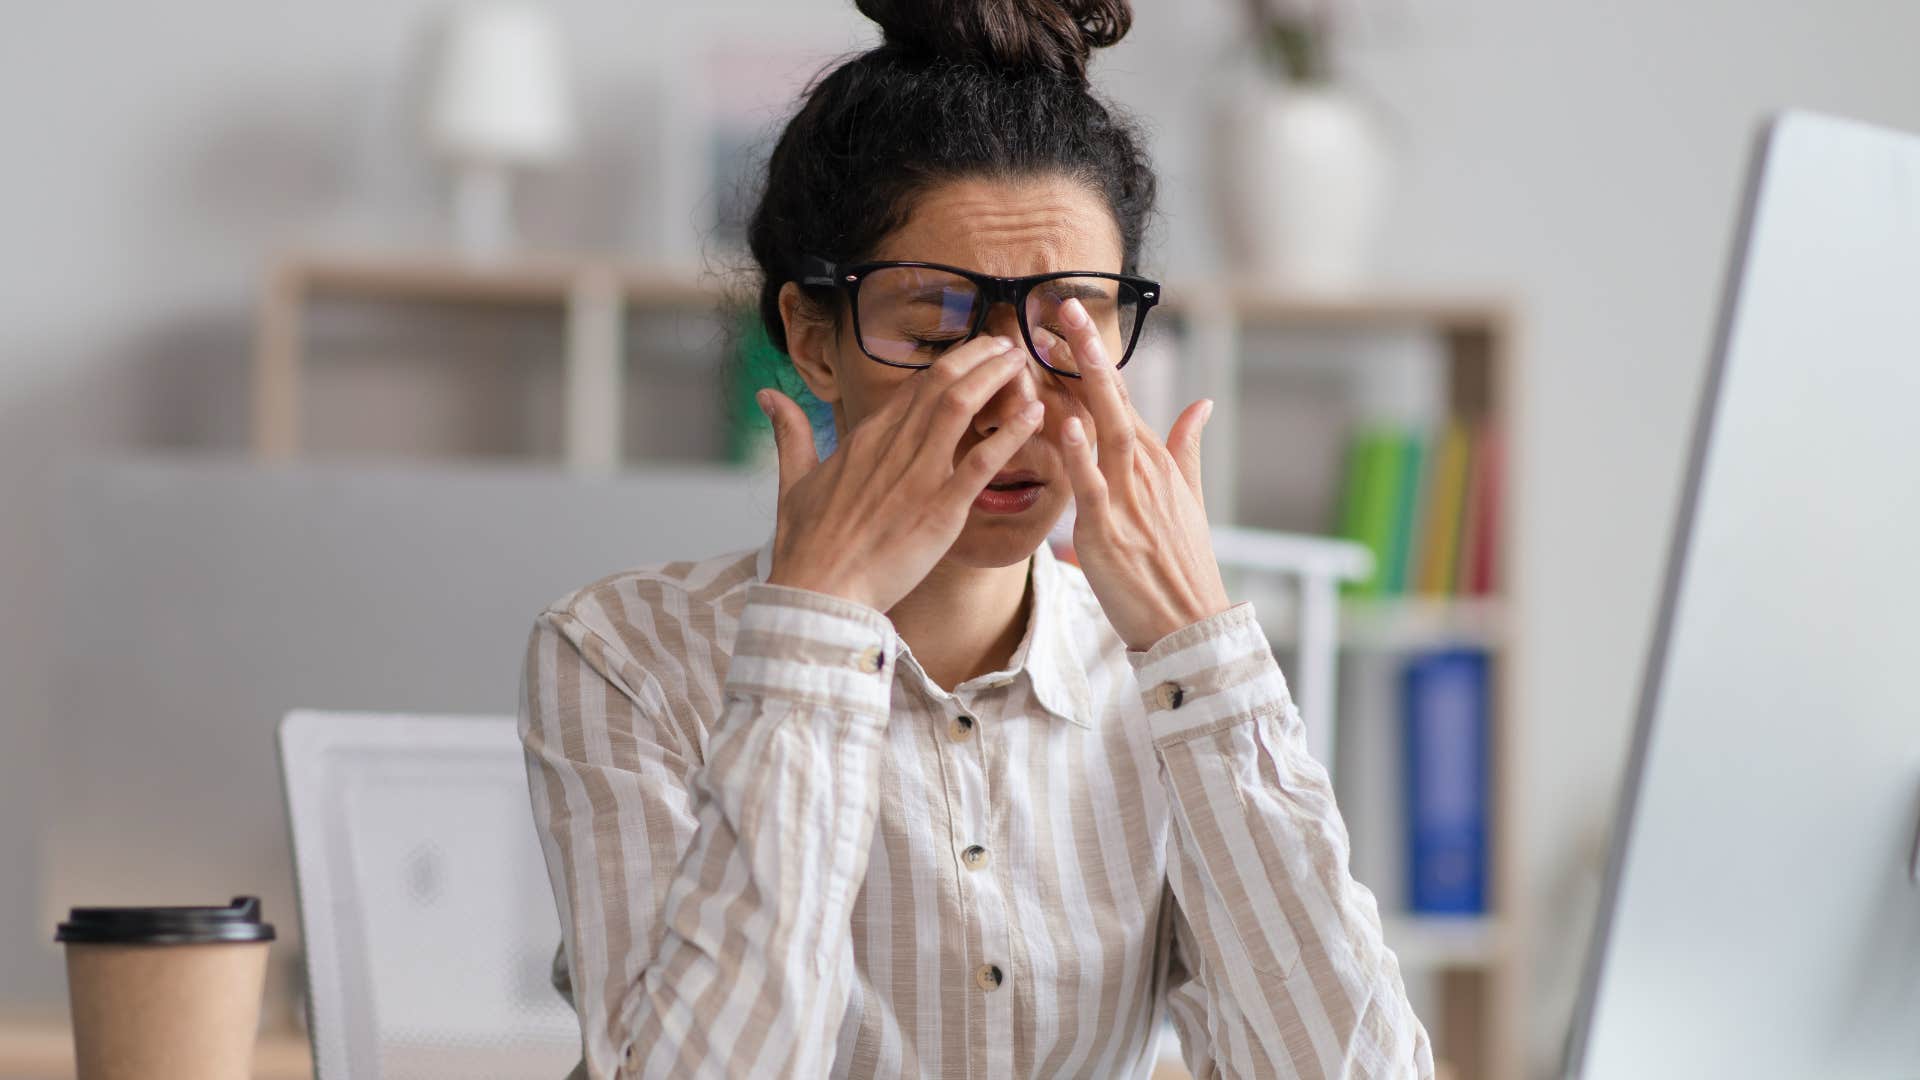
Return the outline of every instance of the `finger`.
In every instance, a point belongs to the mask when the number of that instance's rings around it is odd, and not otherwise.
[[[1212,414],[1213,402],[1209,399],[1203,399],[1192,404],[1175,420],[1168,437],[1168,447],[1181,474],[1203,507],[1202,484],[1202,437],[1204,426]]]
[[[778,493],[782,496],[820,461],[813,439],[811,425],[804,411],[796,402],[777,390],[766,388],[756,393],[756,399],[772,426],[778,466]]]
[[[963,433],[990,400],[1010,381],[1016,378],[1029,362],[1025,347],[1016,345],[1005,352],[977,365],[948,387],[928,415],[928,425],[920,437],[919,450],[914,459],[914,467],[932,469],[931,475],[943,480],[953,466],[954,452]],[[1030,390],[1023,387],[1021,396],[1025,399],[1015,406],[1016,413],[1034,398]]]
[[[1074,370],[1074,359],[1071,345],[1062,338],[1041,326],[1033,326],[1030,334],[1036,352],[1044,361],[1053,366],[1065,370]]]
[[[1097,328],[1078,299],[1069,299],[1059,307],[1066,337],[1078,366],[1078,395],[1090,411],[1102,470],[1110,477],[1121,474],[1117,471],[1129,466],[1135,433],[1134,412],[1118,373],[1112,364]]]
[[[970,451],[938,490],[937,501],[943,505],[956,506],[963,512],[1001,469],[1039,428],[1044,420],[1045,410],[1042,401],[1032,401],[1009,423],[1002,426]]]
[[[1108,485],[1097,460],[1095,447],[1079,417],[1067,418],[1062,429],[1063,450],[1069,479],[1075,498],[1076,521],[1084,520],[1095,527],[1105,522],[1108,504]]]
[[[937,357],[932,366],[915,372],[912,380],[913,396],[903,426],[917,438],[929,420],[929,413],[945,390],[981,364],[990,362],[1016,345],[1013,339],[1002,335],[984,335],[964,342]]]

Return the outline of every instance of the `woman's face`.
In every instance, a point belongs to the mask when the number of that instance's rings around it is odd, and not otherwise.
[[[1065,270],[1121,271],[1122,250],[1117,226],[1100,196],[1066,178],[1039,177],[1016,180],[967,179],[948,182],[923,193],[915,202],[908,221],[879,244],[874,260],[924,260],[1009,277]],[[1043,427],[1004,465],[1005,471],[1031,471],[1042,483],[1037,502],[1018,513],[992,513],[970,506],[967,523],[947,555],[947,560],[973,567],[1006,566],[1033,553],[1070,502],[1071,492],[1060,448],[1064,421],[1072,414],[1091,422],[1075,396],[1079,381],[1057,375],[1030,358],[1025,368],[1002,387],[975,416],[954,451],[956,463],[1033,399],[1045,403]],[[810,391],[833,406],[837,430],[842,436],[894,394],[912,393],[917,370],[878,363],[861,351],[843,307],[838,324],[788,317],[790,353]],[[1021,341],[1017,315],[1009,304],[991,308],[982,332]],[[783,310],[794,306],[784,295]]]

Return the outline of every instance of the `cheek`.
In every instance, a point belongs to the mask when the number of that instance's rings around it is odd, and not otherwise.
[[[847,424],[853,425],[876,412],[894,396],[913,392],[907,378],[914,374],[910,369],[894,368],[876,362],[867,357],[849,340],[840,352],[837,373]]]
[[[1043,427],[1043,435],[1058,448],[1065,449],[1064,437],[1066,421],[1070,417],[1080,417],[1083,428],[1091,427],[1092,419],[1090,412],[1069,388],[1062,387],[1046,399],[1047,414]]]

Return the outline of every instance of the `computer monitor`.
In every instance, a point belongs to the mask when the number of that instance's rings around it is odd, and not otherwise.
[[[1920,659],[1920,139],[1843,120],[1790,111],[1765,125],[1754,151],[1743,217],[1697,421],[1616,824],[1605,892],[1566,1053],[1564,1074],[1585,1079],[1920,1077],[1920,763]]]

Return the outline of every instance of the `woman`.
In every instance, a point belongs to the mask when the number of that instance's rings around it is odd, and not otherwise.
[[[1135,132],[1089,91],[1085,61],[1129,28],[1126,0],[858,0],[886,39],[815,83],[775,148],[751,232],[766,330],[833,414],[837,448],[821,461],[799,404],[763,390],[779,458],[777,528],[761,548],[623,572],[564,597],[540,615],[529,646],[522,722],[533,800],[564,928],[566,976],[583,1028],[587,1076],[1142,1076],[1167,1010],[1196,1076],[1431,1076],[1431,1050],[1381,933],[1374,897],[1347,874],[1348,837],[1251,604],[1230,602],[1212,556],[1201,496],[1200,439],[1210,402],[1189,405],[1164,442],[1135,413],[1119,372],[1159,289],[1134,273],[1156,186]],[[1056,559],[1043,541],[1072,498],[1079,569]]]

